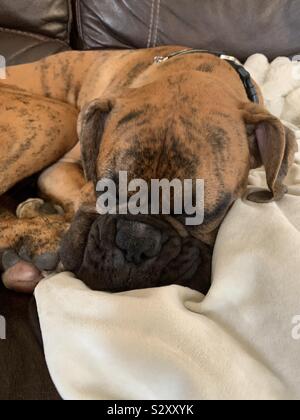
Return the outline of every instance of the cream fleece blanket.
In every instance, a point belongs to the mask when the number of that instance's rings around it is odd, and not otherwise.
[[[281,202],[263,205],[240,200],[233,207],[222,227],[216,244],[213,266],[213,285],[207,298],[189,289],[175,286],[112,295],[90,291],[85,285],[68,274],[62,274],[43,281],[36,290],[36,295],[48,366],[54,382],[63,399],[300,399],[300,153],[288,177],[289,193]],[[263,89],[270,111],[291,123],[300,127],[300,64],[292,64],[286,59],[279,58],[270,65],[264,56],[257,55],[250,58],[246,65]],[[264,170],[252,172],[249,181],[249,188],[265,186]],[[298,138],[300,143],[300,130],[294,127]]]

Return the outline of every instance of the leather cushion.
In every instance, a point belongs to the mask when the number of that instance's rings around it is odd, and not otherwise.
[[[36,61],[46,56],[60,52],[65,51],[69,49],[68,44],[64,43],[64,42],[41,36],[0,28],[0,54],[5,57],[7,65],[14,65]]]
[[[126,48],[130,47],[143,48],[166,44],[178,44],[193,47],[224,51],[243,59],[256,52],[264,53],[271,59],[279,55],[292,55],[300,50],[300,0],[175,0],[75,0],[76,4],[79,35],[84,48]]]
[[[36,33],[55,38],[68,42],[69,41],[71,21],[71,11],[70,0],[0,0],[0,26],[7,28],[14,29]]]
[[[32,297],[20,295],[7,291],[0,283],[0,315],[6,318],[6,340],[0,340],[0,376],[1,380],[0,393],[0,400],[58,400],[60,398],[50,378],[40,340],[37,321],[35,317],[36,310]]]

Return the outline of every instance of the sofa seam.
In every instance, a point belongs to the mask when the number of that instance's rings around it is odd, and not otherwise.
[[[150,48],[151,46],[152,37],[153,33],[154,17],[155,8],[156,0],[152,0],[151,4],[151,8],[150,21],[149,26],[148,37],[147,48]]]
[[[72,0],[68,0],[67,2],[68,6],[68,16],[67,33],[67,41],[70,46],[71,40],[71,35],[73,20],[72,4]]]
[[[83,27],[81,17],[81,13],[80,0],[76,0],[75,2],[76,14],[76,18],[79,35],[79,36],[83,43],[85,49],[86,43],[84,38]]]
[[[155,30],[154,34],[154,38],[153,47],[155,47],[157,46],[158,36],[158,29],[160,17],[161,4],[161,0],[158,0],[157,5],[157,12]]]

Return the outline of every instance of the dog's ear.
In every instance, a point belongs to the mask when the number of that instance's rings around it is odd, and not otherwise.
[[[262,191],[253,193],[248,196],[248,200],[260,203],[266,203],[280,200],[287,193],[287,188],[283,183],[289,169],[294,161],[295,154],[298,150],[296,139],[294,133],[288,128],[283,125],[280,120],[268,112],[264,107],[254,104],[243,104],[243,109],[244,119],[247,126],[250,144],[250,150],[253,160],[252,167],[257,168],[263,165],[265,168],[267,181],[270,191]]]
[[[103,135],[107,118],[113,107],[113,101],[96,99],[84,107],[83,108],[79,116],[78,123],[78,134],[80,142],[82,162],[86,178],[89,181],[97,182],[97,172],[96,168],[99,152],[101,140]]]

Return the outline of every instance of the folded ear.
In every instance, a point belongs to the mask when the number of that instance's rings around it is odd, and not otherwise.
[[[296,139],[294,133],[288,128],[283,125],[280,120],[271,114],[264,108],[258,105],[251,103],[243,105],[243,111],[245,123],[253,134],[250,148],[254,162],[254,167],[258,167],[264,165],[266,173],[267,181],[270,191],[262,191],[250,194],[248,200],[261,203],[265,203],[273,201],[278,201],[287,193],[288,189],[283,182],[290,168],[294,161],[295,154],[298,150]]]
[[[110,100],[102,100],[96,99],[84,107],[79,115],[78,124],[78,132],[81,148],[81,152],[82,162],[86,178],[89,181],[97,182],[97,172],[96,170],[97,160],[99,153],[101,140],[103,135],[107,118],[113,107],[113,102]]]

